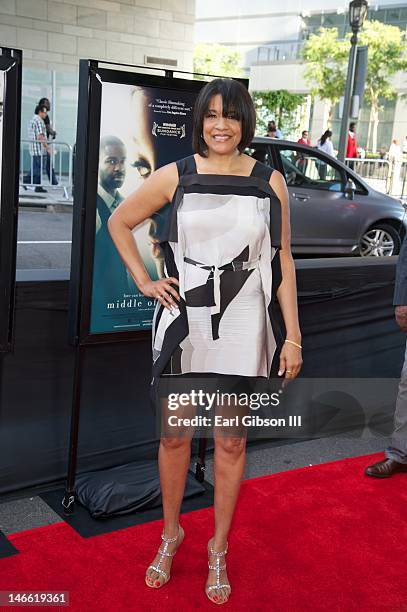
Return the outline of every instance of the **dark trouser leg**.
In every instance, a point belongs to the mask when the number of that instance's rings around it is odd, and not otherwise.
[[[45,159],[45,165],[47,174],[51,184],[53,185],[57,185],[58,183],[57,178],[56,180],[55,172],[53,166],[51,169],[51,157],[49,153],[47,153]]]
[[[31,177],[32,183],[38,185],[41,183],[41,156],[39,155],[33,155],[32,158]]]
[[[387,458],[392,459],[400,463],[407,464],[407,342],[406,344],[405,357],[398,389],[398,393],[396,403],[396,408],[394,418],[394,429],[390,447],[386,449],[385,453]]]

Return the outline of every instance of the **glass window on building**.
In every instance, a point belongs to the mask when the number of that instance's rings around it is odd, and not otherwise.
[[[368,16],[370,20],[374,20],[384,22],[386,21],[386,10],[384,9],[381,9],[377,10],[373,10],[369,11]]]
[[[394,121],[396,102],[396,98],[391,100],[381,99],[379,103],[379,122],[377,136],[377,150],[384,149],[388,151],[391,143]],[[367,150],[371,150],[372,146],[372,133],[373,127],[372,125],[369,132],[370,114],[370,106],[365,102],[358,120],[356,121],[357,127],[357,141],[359,146]],[[333,114],[332,130],[333,134],[332,139],[336,148],[338,145],[341,120],[339,117],[339,105],[336,105]]]
[[[60,143],[54,148],[53,165],[57,174],[63,173],[64,180],[68,181],[71,149],[75,143],[78,85],[78,75],[76,71],[63,72],[30,68],[23,68],[22,97],[22,113],[21,136],[22,141],[29,140],[28,124],[34,114],[36,106],[41,98],[46,97],[50,100],[51,110],[49,114],[52,126],[56,133],[55,143]],[[33,177],[32,162],[29,152],[29,146],[28,142],[23,142],[21,150],[21,166],[22,172],[25,177],[24,182],[30,183]]]
[[[391,22],[395,22],[398,24],[400,20],[400,9],[396,8],[398,9],[387,9],[386,14],[386,22],[393,23]]]
[[[55,92],[56,98],[54,108],[54,123],[58,139],[71,145],[75,144],[76,134],[77,102],[78,92],[78,76],[77,72],[56,72],[56,83]]]
[[[346,34],[351,31],[349,25],[347,12],[340,14],[334,12],[332,13],[321,13],[308,16],[303,18],[304,25],[302,37],[307,39],[310,33],[316,33],[321,26],[326,27],[337,27],[339,38],[344,38]],[[379,10],[369,9],[368,15],[368,19],[399,26],[398,27],[403,30],[407,28],[407,8],[398,7]]]
[[[40,99],[44,97],[50,98],[51,106],[50,116],[53,127],[57,132],[57,140],[66,142],[73,145],[76,137],[76,123],[78,80],[78,72],[56,72],[48,70],[25,68],[23,72],[22,97],[22,116],[21,135],[22,139],[28,138],[28,123],[34,113],[35,107]]]
[[[336,27],[340,28],[344,26],[347,16],[348,15],[334,13],[330,13],[330,14],[323,15],[322,22],[323,27]]]

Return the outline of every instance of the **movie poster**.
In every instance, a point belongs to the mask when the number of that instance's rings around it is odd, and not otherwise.
[[[152,318],[155,305],[154,300],[141,294],[123,263],[110,236],[107,226],[109,216],[125,197],[138,188],[154,170],[166,164],[191,154],[192,120],[193,105],[198,93],[153,87],[103,82],[102,93],[96,217],[90,328],[90,333],[103,333],[151,328]],[[159,244],[169,204],[135,229],[133,235],[149,275],[155,280],[164,275],[164,262]]]

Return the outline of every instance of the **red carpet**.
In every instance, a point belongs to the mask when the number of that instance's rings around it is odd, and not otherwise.
[[[379,455],[344,460],[248,480],[243,483],[229,544],[230,552],[227,557],[232,596],[223,609],[282,612],[379,612],[407,612],[407,475],[401,474],[386,480],[366,478],[361,471]],[[144,586],[144,572],[159,542],[161,522],[145,524],[84,540],[64,522],[16,534],[9,537],[21,554],[0,560],[0,590],[70,590],[71,606],[60,610],[95,612],[202,610],[214,610],[216,605],[207,602],[203,590],[206,574],[206,543],[211,534],[212,509],[203,509],[185,515],[182,520],[186,533],[186,538],[174,561],[171,581],[159,592]]]

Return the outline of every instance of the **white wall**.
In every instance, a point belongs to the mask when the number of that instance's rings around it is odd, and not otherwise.
[[[250,89],[254,90],[269,91],[286,89],[294,93],[309,93],[309,88],[306,84],[303,78],[303,74],[305,67],[303,63],[282,63],[259,65],[253,65],[250,69]]]
[[[300,21],[300,17],[296,15],[290,16],[261,16],[257,15],[252,17],[245,17],[218,19],[209,22],[203,21],[197,21],[195,28],[195,40],[201,42],[212,42],[225,44],[230,43],[234,44],[251,42],[253,46],[275,40],[297,40],[298,36]]]
[[[58,70],[76,70],[79,58],[91,58],[130,63],[144,63],[144,54],[178,59],[178,68],[189,71],[192,67],[195,0],[5,0],[0,0],[0,39],[3,45],[22,48],[24,52],[24,66]]]

